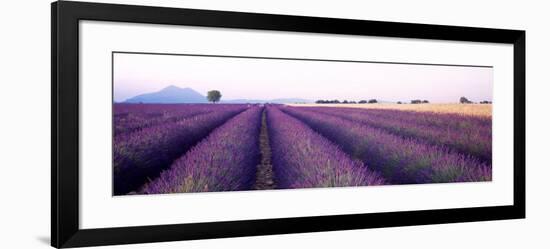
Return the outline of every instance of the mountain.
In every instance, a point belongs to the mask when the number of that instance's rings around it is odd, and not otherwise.
[[[190,88],[182,88],[175,86],[171,85],[157,92],[143,94],[130,98],[125,101],[127,103],[206,103],[208,102],[205,96]]]

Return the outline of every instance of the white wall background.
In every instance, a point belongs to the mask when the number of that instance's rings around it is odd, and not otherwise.
[[[387,248],[472,248],[525,247],[542,248],[550,246],[547,227],[550,221],[550,200],[548,196],[550,169],[546,160],[548,135],[548,102],[546,98],[550,91],[547,59],[549,55],[550,33],[545,23],[550,21],[544,1],[477,1],[473,0],[447,1],[425,0],[407,1],[389,0],[377,3],[358,0],[321,1],[317,0],[232,0],[171,1],[133,0],[108,1],[103,2],[134,3],[208,9],[228,10],[393,21],[503,28],[527,30],[527,220],[498,221],[332,232],[253,237],[122,246],[116,248],[350,248],[378,247]],[[0,16],[1,38],[0,104],[2,112],[0,126],[0,165],[3,173],[0,178],[1,203],[0,208],[0,248],[45,248],[49,246],[50,208],[50,13],[49,0],[29,0],[24,1],[11,1],[3,6]]]

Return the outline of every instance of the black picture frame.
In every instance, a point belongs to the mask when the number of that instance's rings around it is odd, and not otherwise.
[[[58,248],[201,239],[340,230],[478,221],[525,218],[525,31],[420,24],[311,17],[172,8],[62,1],[51,4],[51,66],[51,108],[52,112],[51,121],[51,245]],[[431,210],[374,213],[236,221],[91,229],[79,229],[79,46],[79,32],[78,23],[82,20],[97,20],[104,21],[248,29],[355,35],[499,43],[513,45],[514,117],[514,170],[513,205]]]

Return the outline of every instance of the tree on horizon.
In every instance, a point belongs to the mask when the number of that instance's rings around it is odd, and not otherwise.
[[[470,104],[473,102],[471,101],[465,97],[463,96],[464,97],[460,97],[459,102],[462,104]]]
[[[222,96],[220,91],[216,90],[210,90],[212,91],[208,91],[207,96],[208,101],[215,103],[220,101],[220,100]]]

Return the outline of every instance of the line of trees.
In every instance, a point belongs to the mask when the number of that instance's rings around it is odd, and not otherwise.
[[[416,99],[415,100],[411,100],[410,104],[411,103],[412,104],[426,104],[430,102],[428,100],[424,100]]]
[[[351,101],[345,100],[341,101],[337,100],[318,100],[314,103],[321,104],[370,104],[377,103],[379,102],[375,99],[372,99],[368,100],[361,100],[357,102],[355,101]],[[410,101],[410,104],[426,104],[430,103],[428,100],[414,99]],[[476,103],[471,101],[465,97],[460,97],[459,102],[459,103],[464,104],[471,104]],[[493,102],[484,100],[485,101],[480,101],[479,104],[493,104],[491,103]],[[397,100],[397,104],[407,104],[406,102],[398,101]]]
[[[375,99],[371,99],[369,100],[361,100],[357,102],[355,101],[351,101],[345,100],[341,101],[337,100],[319,100],[315,101],[315,103],[320,104],[359,104],[370,104],[377,103],[379,102]]]
[[[474,102],[470,100],[463,96],[464,97],[460,97],[459,102],[461,104],[473,104]],[[483,100],[485,101],[481,101],[478,103],[483,104],[492,104],[492,101]]]
[[[341,101],[337,100],[319,100],[315,101],[315,103],[320,104],[366,104],[372,104],[379,103],[378,100],[374,99],[370,99],[368,100],[361,100],[357,102],[355,101],[351,101],[345,100]],[[429,101],[427,100],[411,100],[410,104],[418,104],[425,103],[429,103]],[[404,104],[404,102],[398,101],[397,104]]]

